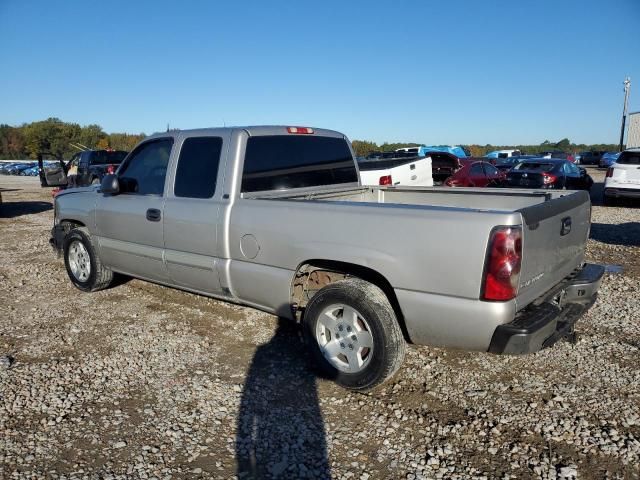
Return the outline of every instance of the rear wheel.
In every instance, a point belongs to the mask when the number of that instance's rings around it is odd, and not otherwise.
[[[603,193],[603,205],[606,206],[616,206],[618,202],[616,197],[609,196]]]
[[[350,278],[329,285],[321,289],[311,300],[307,306],[303,321],[303,329],[306,342],[316,363],[324,376],[332,379],[345,388],[363,391],[371,389],[382,383],[394,375],[401,365],[405,355],[406,345],[394,311],[385,294],[379,287],[360,279]]]
[[[64,238],[63,249],[66,270],[72,283],[79,289],[86,292],[94,292],[108,287],[113,282],[113,272],[102,265],[91,239],[88,230],[84,227],[71,230]]]

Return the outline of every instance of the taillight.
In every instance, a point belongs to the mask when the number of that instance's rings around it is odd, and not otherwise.
[[[481,299],[492,301],[506,301],[515,298],[517,294],[521,266],[522,244],[522,232],[520,227],[497,227],[491,234],[485,268]]]
[[[543,183],[546,185],[554,183],[557,179],[558,178],[554,175],[544,172],[542,175],[543,179]]]
[[[304,127],[287,127],[287,129],[288,133],[293,134],[313,134],[314,132],[312,128]]]
[[[384,185],[392,185],[392,177],[391,175],[387,175],[385,176],[381,176],[379,179],[379,185],[383,186]]]
[[[114,174],[115,170],[115,166],[113,165],[108,165],[106,169],[107,174]]]
[[[610,167],[607,169],[606,176],[607,177],[611,177],[613,176],[614,168]]]

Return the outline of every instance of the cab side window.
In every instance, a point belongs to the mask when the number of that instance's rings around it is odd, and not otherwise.
[[[173,138],[161,138],[163,139],[153,140],[140,145],[129,157],[119,173],[119,178],[122,193],[133,193],[143,195],[162,195],[164,192],[164,187],[167,169],[173,142]]]
[[[178,162],[174,190],[175,197],[200,198],[211,198],[215,192],[219,165],[223,142],[221,137],[189,137],[183,143]]]

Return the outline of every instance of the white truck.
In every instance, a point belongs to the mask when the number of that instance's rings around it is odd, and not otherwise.
[[[432,173],[432,161],[430,156],[424,157],[396,158],[389,159],[362,161],[359,165],[361,185],[377,185],[432,186],[434,185]]]
[[[429,187],[442,184],[444,180],[460,169],[462,165],[458,157],[450,153],[431,151],[424,156],[420,153],[397,150],[393,153],[385,154],[381,157],[368,157],[359,161],[359,171],[361,184],[369,186],[414,186]]]

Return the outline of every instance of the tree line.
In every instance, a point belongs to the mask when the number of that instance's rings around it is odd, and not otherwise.
[[[143,133],[136,134],[122,133],[105,133],[101,126],[94,124],[82,126],[76,123],[64,122],[56,117],[17,126],[0,124],[0,159],[14,159],[37,158],[39,154],[44,157],[62,160],[70,158],[78,149],[75,145],[92,149],[111,149],[129,151],[147,135]],[[566,138],[557,142],[545,141],[537,145],[461,145],[469,156],[481,157],[494,150],[509,149],[517,149],[527,154],[534,154],[548,150],[560,150],[572,153],[591,150],[602,151],[617,151],[617,144],[575,144]],[[391,143],[385,142],[379,145],[375,142],[363,140],[353,140],[352,145],[357,156],[364,156],[373,151],[387,152],[406,147],[420,146],[421,144],[405,142]]]
[[[56,118],[50,118],[43,121],[38,121],[17,126],[0,124],[0,159],[20,159],[31,158],[36,159],[40,154],[45,158],[62,160],[67,159],[80,150],[77,146],[92,149],[111,149],[129,151],[141,140],[147,136],[143,133],[138,134],[118,133],[105,133],[101,126],[94,124],[82,126],[76,123],[68,123]]]
[[[557,142],[552,142],[548,140],[536,145],[478,145],[474,144],[468,145],[460,145],[470,157],[482,157],[488,153],[495,150],[514,149],[520,150],[523,154],[536,154],[544,151],[557,150],[569,153],[578,153],[584,151],[618,151],[618,144],[578,144],[572,143],[569,139],[565,138]],[[371,152],[387,152],[402,148],[419,146],[424,144],[412,143],[408,142],[404,143],[391,143],[385,142],[379,145],[371,141],[353,140],[352,143],[356,156],[365,156]]]

